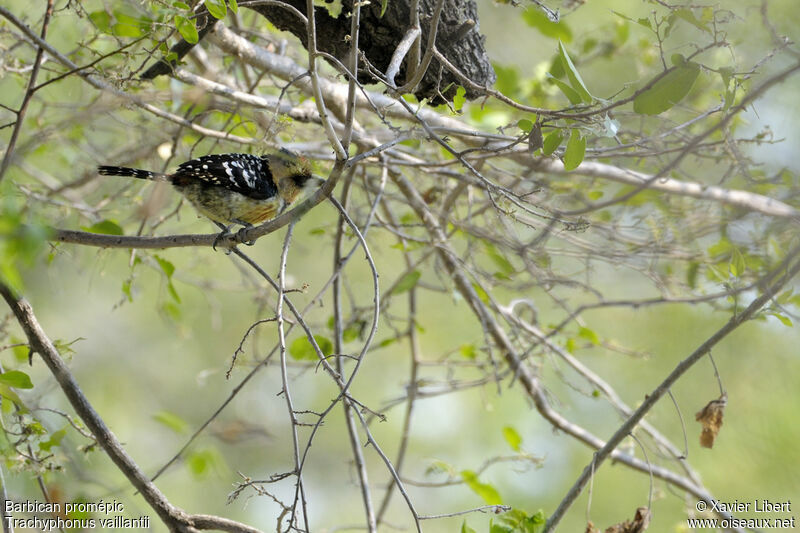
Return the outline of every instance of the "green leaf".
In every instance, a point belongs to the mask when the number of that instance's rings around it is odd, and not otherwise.
[[[520,76],[516,67],[512,66],[505,66],[498,63],[493,63],[492,65],[495,71],[497,78],[495,84],[495,88],[502,93],[508,96],[513,97],[520,91]],[[474,108],[480,109],[480,105]]]
[[[76,353],[72,346],[78,342],[86,339],[82,337],[78,337],[73,340],[68,342],[60,339],[57,339],[52,342],[54,346],[62,357],[67,357],[75,354]]]
[[[175,270],[174,265],[169,261],[157,255],[153,256],[167,277],[167,289],[170,295],[175,301],[176,303],[180,304],[181,300],[172,281],[172,276]]]
[[[21,206],[15,205],[10,193],[11,185],[5,185],[11,181],[7,181],[0,185],[0,231],[0,278],[4,279],[6,283],[16,290],[23,290],[23,283],[22,274],[39,258],[50,232],[47,228],[40,225],[35,221],[27,224],[27,214],[24,221],[19,210]]]
[[[578,92],[583,102],[590,103],[594,100],[573,63],[568,53],[561,40],[559,40],[559,54],[573,89]]]
[[[152,22],[148,19],[137,15],[130,15],[120,10],[115,10],[113,13],[116,22],[111,28],[114,35],[122,37],[131,37],[135,38],[143,35],[150,31]]]
[[[416,285],[418,281],[421,276],[421,271],[415,270],[404,275],[392,289],[391,294],[400,294],[406,292],[410,290]]]
[[[159,265],[162,270],[167,277],[167,278],[171,278],[175,270],[174,265],[169,261],[157,255],[154,255],[154,258]]]
[[[307,337],[303,336],[295,339],[291,344],[288,349],[290,356],[296,360],[305,360],[314,361],[318,360],[317,353]],[[333,343],[326,337],[319,335],[314,335],[314,339],[325,357],[329,356],[333,351]]]
[[[485,304],[489,304],[490,301],[489,296],[486,292],[480,285],[476,283],[472,283],[472,286],[480,300]]]
[[[24,404],[15,391],[8,385],[0,381],[0,396],[7,399],[11,400],[19,409],[24,409]],[[7,406],[4,402],[4,407]]]
[[[781,322],[786,326],[792,328],[793,324],[790,318],[784,315],[778,313],[772,312],[774,313],[770,313],[770,314]]]
[[[227,14],[227,8],[224,0],[205,0],[205,5],[209,12],[212,16],[218,19],[223,19]]]
[[[453,99],[453,106],[456,111],[461,111],[466,101],[466,91],[464,87],[460,86],[456,89],[456,94]]]
[[[21,362],[27,362],[29,358],[30,348],[26,341],[20,338],[14,336],[9,337],[10,344],[21,344],[12,348],[12,352],[16,361]]]
[[[509,276],[517,271],[516,270],[509,260],[497,250],[497,248],[492,243],[488,242],[485,245],[487,253],[491,259],[500,270],[501,273]]]
[[[114,36],[121,37],[126,37],[137,38],[141,36],[141,32],[138,27],[139,26],[120,23],[115,23],[111,28],[111,32]]]
[[[228,0],[228,4],[232,12],[237,13],[238,13],[238,5],[237,0]]]
[[[181,310],[175,302],[169,301],[164,301],[160,306],[161,311],[174,321],[178,321],[181,316]]]
[[[477,533],[476,530],[475,530],[467,525],[466,520],[463,521],[460,533]]]
[[[695,17],[694,13],[690,9],[685,8],[674,11],[673,10],[673,14],[679,18],[691,24],[701,30],[707,33],[711,34],[711,29],[703,22]]]
[[[576,105],[581,103],[582,99],[579,93],[575,90],[567,83],[554,77],[548,72],[546,75],[548,81],[558,86],[559,88],[569,100],[571,104]]]
[[[474,344],[464,344],[459,348],[459,352],[461,356],[467,359],[472,360],[476,359],[477,355],[477,350]]]
[[[186,462],[191,472],[197,477],[201,477],[208,474],[213,469],[223,466],[224,462],[219,452],[215,449],[211,448],[201,450],[193,451],[188,454],[186,458]]]
[[[124,233],[122,228],[115,222],[111,220],[103,220],[87,227],[83,226],[80,228],[87,232],[99,234],[116,235],[123,235]]]
[[[52,433],[47,441],[43,441],[39,443],[39,449],[43,451],[48,452],[55,446],[59,446],[66,434],[66,428],[62,428],[62,429]]]
[[[669,109],[679,102],[688,94],[695,82],[700,72],[700,66],[693,62],[688,62],[680,66],[676,67],[655,83],[651,87],[640,94],[634,100],[634,111],[641,114],[652,115],[658,114]]]
[[[614,43],[616,47],[620,47],[628,41],[630,33],[630,24],[623,21],[617,21],[617,24],[615,26],[615,36]]]
[[[534,525],[544,525],[546,522],[546,517],[543,511],[544,510],[539,509],[534,515],[530,517],[531,520]]]
[[[580,326],[578,332],[578,336],[587,340],[591,343],[595,345],[601,344],[596,332],[586,327]]]
[[[176,28],[186,41],[191,44],[196,44],[199,40],[199,35],[194,21],[180,15],[175,15],[174,20]]]
[[[745,259],[741,251],[737,248],[733,248],[729,265],[729,269],[731,274],[735,277],[740,277],[744,274],[746,267]]]
[[[315,0],[314,3],[318,6],[323,7],[327,11],[331,18],[338,19],[343,10],[343,4],[342,0]]]
[[[686,57],[679,53],[675,53],[670,56],[670,62],[673,66],[678,67],[684,66],[687,62]]]
[[[530,132],[533,128],[534,124],[535,123],[528,119],[520,119],[517,123],[518,128],[527,133]]]
[[[546,136],[544,140],[542,151],[543,155],[551,155],[560,145],[564,138],[561,130],[556,130]]]
[[[519,434],[514,428],[510,426],[503,427],[503,435],[506,441],[509,445],[514,451],[519,452],[521,449],[522,438]]]
[[[384,15],[388,6],[388,0],[381,0],[381,9],[379,14],[379,18],[382,18]]]
[[[727,111],[731,107],[734,102],[736,93],[735,89],[730,89],[725,91],[724,96],[724,100],[723,111]]]
[[[352,342],[360,338],[362,329],[361,326],[364,324],[360,323],[356,323],[347,328],[344,329],[342,333],[342,339],[344,343]]]
[[[132,287],[132,281],[130,278],[122,281],[122,291],[125,296],[129,302],[133,302]]]
[[[550,61],[550,67],[547,72],[556,78],[560,79],[564,77],[566,73],[564,69],[564,66],[560,56],[557,52]]]
[[[514,533],[513,528],[509,527],[502,524],[494,524],[490,519],[490,524],[489,533]]]
[[[612,13],[624,19],[629,21],[634,22],[648,29],[652,29],[651,23],[650,23],[649,19],[645,18],[634,19],[623,14],[619,12],[612,10]]]
[[[179,9],[188,10],[186,11],[190,10],[190,6],[187,4],[181,1],[175,1],[174,3],[173,1],[173,6]]]
[[[774,298],[774,301],[781,305],[786,305],[791,303],[793,299],[793,289],[789,289],[784,291]]]
[[[179,434],[187,433],[188,423],[174,413],[166,411],[161,411],[153,415],[153,419],[170,429]]]
[[[732,253],[733,247],[731,243],[726,237],[722,237],[718,242],[708,247],[707,252],[712,259],[717,259],[721,256],[726,256],[730,253]]]
[[[536,28],[539,32],[548,37],[560,40],[566,42],[571,42],[572,38],[572,33],[568,25],[562,21],[556,22],[551,21],[541,10],[534,6],[530,6],[523,11],[522,16],[523,20],[530,26]]]
[[[9,370],[0,375],[0,383],[19,389],[32,389],[34,386],[28,374],[15,370]]]
[[[174,285],[170,279],[167,284],[167,289],[170,295],[177,304],[181,304],[181,300],[176,290]]]
[[[455,475],[455,471],[452,465],[441,460],[434,459],[431,463],[425,470],[425,475],[434,475],[444,473],[451,477]]]
[[[462,478],[469,488],[478,495],[489,505],[502,505],[502,500],[497,490],[489,484],[481,483],[478,479],[476,474],[473,471],[465,470],[460,473]]]
[[[499,519],[502,523],[510,527],[510,531],[517,533],[536,533],[541,530],[539,526],[545,524],[544,516],[541,510],[532,516],[528,516],[525,511],[515,508],[502,515]]]
[[[103,33],[110,33],[111,29],[111,15],[107,12],[103,10],[98,10],[100,11],[95,11],[89,14],[89,18],[94,25]]]
[[[586,144],[586,139],[582,137],[577,129],[573,129],[567,144],[563,159],[565,170],[570,171],[576,169],[584,159]]]

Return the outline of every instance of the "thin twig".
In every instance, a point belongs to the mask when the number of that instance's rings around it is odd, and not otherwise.
[[[308,530],[309,518],[301,465],[298,429],[298,421],[296,416],[291,393],[287,367],[286,348],[283,311],[285,289],[286,263],[294,224],[290,224],[287,229],[280,259],[278,286],[278,295],[276,307],[276,318],[277,324],[282,388],[281,392],[286,403],[287,413],[290,421],[294,467],[293,472],[297,479],[295,486],[295,505],[292,505],[290,517],[287,523],[286,532],[296,528],[295,524],[298,499],[301,506],[303,522],[302,530]]]
[[[368,473],[360,440],[352,411],[353,407],[347,402],[343,402],[344,416],[359,482],[359,488],[362,496],[368,532],[373,533],[377,531],[377,523],[369,484]],[[343,273],[341,269],[343,265],[341,251],[345,222],[344,216],[340,213],[334,244],[333,272],[337,272],[332,288],[334,323],[334,353],[340,354],[344,352],[342,305],[342,281]],[[345,181],[341,194],[342,198],[341,202],[343,211],[348,204],[350,187],[352,183],[352,176]],[[343,357],[336,357],[335,362],[337,370],[342,377],[346,375]]]
[[[690,368],[722,340],[757,313],[778,291],[800,271],[800,261],[793,265],[792,263],[800,253],[800,246],[790,253],[780,265],[765,277],[763,293],[753,300],[744,311],[734,316],[723,326],[703,343],[691,354],[679,363],[671,373],[652,391],[647,395],[641,405],[620,427],[609,439],[604,446],[595,453],[591,462],[587,466],[554,512],[548,520],[544,533],[552,533],[566,512],[579,495],[589,478],[591,471],[600,466],[619,444],[644,417],[667,390]]]
[[[233,521],[209,515],[190,515],[170,503],[162,492],[152,483],[124,449],[116,437],[106,425],[85,396],[52,342],[44,332],[27,301],[17,296],[5,282],[0,281],[0,293],[6,301],[26,335],[32,350],[40,355],[48,367],[72,406],[95,437],[99,445],[169,528],[179,532],[194,533],[198,531],[195,526],[206,529],[206,525],[227,531],[238,532],[259,533],[256,529]]]
[[[16,142],[22,127],[28,106],[36,90],[36,82],[41,65],[44,51],[43,47],[39,44],[35,57],[32,70],[28,81],[28,85],[19,109],[16,113],[16,120],[7,145],[2,161],[0,161],[0,180],[1,182],[9,165],[15,148]],[[40,35],[41,41],[46,38],[48,26],[53,12],[54,0],[47,0],[45,12]],[[0,14],[6,15],[6,9],[0,6]]]

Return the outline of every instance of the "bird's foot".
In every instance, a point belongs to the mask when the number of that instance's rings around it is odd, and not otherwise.
[[[254,227],[252,224],[243,221],[237,220],[235,221],[243,226],[236,234],[238,241],[243,243],[248,246],[252,246],[256,243],[254,239],[246,240],[245,232],[250,229]]]
[[[216,252],[216,247],[220,241],[234,234],[230,230],[230,226],[225,226],[220,223],[215,223],[222,231],[217,235],[212,244],[212,249]],[[231,254],[231,248],[226,246],[225,253],[227,255]]]
[[[248,226],[250,227],[245,227],[239,230],[236,234],[237,240],[248,246],[252,246],[255,244],[255,240],[251,239],[252,240],[245,240],[245,234],[244,232],[252,227],[253,226]]]

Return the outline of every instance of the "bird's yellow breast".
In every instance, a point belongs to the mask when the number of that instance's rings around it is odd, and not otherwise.
[[[254,199],[220,187],[198,187],[190,186],[181,187],[181,191],[200,213],[215,221],[226,225],[243,223],[255,225],[275,217],[283,205],[283,200],[279,196],[269,199]]]

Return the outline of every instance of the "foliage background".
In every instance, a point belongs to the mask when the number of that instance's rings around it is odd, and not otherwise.
[[[250,323],[268,313],[275,299],[226,255],[203,248],[179,248],[140,253],[66,245],[35,244],[31,249],[5,250],[5,274],[20,267],[23,290],[51,338],[71,343],[70,365],[83,390],[147,473],[161,467],[224,400],[257,355],[272,346],[275,330],[270,325],[258,331],[230,380],[224,378],[232,353]],[[75,76],[43,88],[32,104],[17,150],[17,161],[2,184],[5,225],[19,219],[75,229],[100,220],[115,220],[129,235],[136,232],[144,213],[157,217],[170,211],[177,201],[171,192],[122,181],[94,181],[86,196],[48,203],[35,195],[38,186],[31,173],[59,183],[91,178],[97,164],[115,164],[120,157],[154,169],[181,161],[199,136],[183,132],[176,157],[167,163],[156,150],[172,136],[160,120],[92,89]],[[800,333],[773,317],[744,325],[713,352],[730,397],[724,427],[713,451],[700,448],[692,415],[718,394],[712,367],[704,360],[673,389],[686,420],[690,461],[720,501],[788,500],[800,496],[797,411]],[[591,450],[552,429],[507,382],[418,400],[404,477],[419,480],[442,480],[434,467],[474,471],[487,457],[516,455],[518,461],[491,466],[480,479],[500,492],[505,503],[530,513],[552,510],[591,456]],[[239,472],[255,478],[290,469],[288,424],[281,399],[277,365],[258,375],[158,483],[174,504],[196,512],[219,514],[270,530],[280,509],[266,497],[249,495],[226,503]],[[598,342],[569,333],[560,338],[585,363],[607,379],[629,404],[636,405],[673,366],[729,318],[729,309],[723,306],[672,304],[653,307],[598,309],[582,316]],[[660,8],[651,3],[591,1],[563,16],[573,35],[569,48],[593,94],[609,95],[660,70],[647,31],[612,14],[612,9],[635,19]],[[537,32],[513,6],[480,2],[480,24],[499,74],[498,87],[511,96],[534,96],[542,107],[565,105],[564,98],[541,82],[558,42]],[[359,523],[363,517],[340,411],[332,413],[305,469],[314,530]],[[43,472],[49,490],[63,500],[118,498],[132,517],[150,511],[101,452],[78,451],[86,441],[70,430],[49,463],[59,470]],[[788,141],[744,148],[766,175],[783,170],[797,191],[797,76],[772,90],[742,117],[738,132],[754,135],[769,126],[774,138]],[[369,353],[353,396],[389,417],[371,428],[392,455],[402,427],[402,405],[388,406],[403,395],[408,379],[407,345],[401,341]],[[451,350],[483,343],[483,334],[465,304],[449,293],[418,291],[420,346],[426,360],[436,361]],[[290,286],[310,285],[310,291],[292,296],[301,307],[326,280],[333,262],[332,233],[338,213],[324,203],[298,222],[289,260]],[[593,482],[591,521],[604,527],[632,516],[634,508],[646,504],[650,479],[619,466],[604,465]],[[572,420],[606,439],[623,420],[545,367],[548,388]],[[90,59],[79,47],[111,52],[118,44],[102,36],[96,40],[86,18],[74,14],[102,9],[100,2],[84,2],[55,13],[48,39],[57,48]],[[758,2],[734,6],[728,36],[741,66],[756,63],[770,53],[769,36],[761,22]],[[436,488],[406,487],[423,515],[479,507],[483,500],[464,484]],[[64,408],[64,399],[43,365],[25,366],[26,348],[2,351],[2,365],[29,373],[36,387],[22,396],[33,405]],[[694,501],[656,481],[653,509],[655,531],[686,530],[685,518]],[[654,296],[653,286],[607,263],[594,268],[591,281],[610,298]],[[293,366],[295,402],[310,409],[327,404],[337,391],[318,371]],[[8,437],[3,445],[7,488],[14,497],[40,498],[32,467],[15,454]],[[192,89],[162,78],[151,93],[159,105],[178,113],[204,102]],[[319,126],[285,121],[272,131],[280,142],[322,153]],[[522,116],[500,105],[473,103],[466,106],[464,116],[485,130],[516,123]],[[373,238],[369,246],[380,267],[383,289],[403,273],[402,254],[389,239]],[[778,34],[796,38],[800,15],[792,0],[769,2],[769,18]],[[270,273],[277,272],[283,230],[260,239],[248,252]],[[663,399],[648,419],[676,443],[684,441],[673,405]],[[155,233],[211,232],[210,226],[185,207]],[[368,305],[371,286],[368,267],[354,259],[348,282],[357,302]],[[17,106],[27,81],[6,66],[0,84],[3,105]],[[133,57],[114,56],[100,66],[112,79],[145,58],[140,49]],[[760,249],[764,224],[743,224],[730,230],[739,241]],[[8,8],[36,28],[43,5],[11,0]],[[697,108],[719,97],[706,72],[690,97]],[[503,436],[503,428],[513,427],[537,464],[522,462]],[[586,493],[563,522],[564,531],[584,530]],[[669,46],[683,53],[698,36],[698,29],[683,25]],[[533,287],[541,323],[551,324],[558,309]],[[454,531],[465,516],[425,522],[425,531]],[[201,139],[193,154],[237,150],[239,146]],[[233,118],[244,122],[233,133],[251,135],[263,133],[244,109]],[[389,479],[377,458],[366,449],[373,483],[381,486]],[[409,528],[407,513],[396,494],[388,522]],[[35,413],[49,434],[65,425],[60,416]],[[145,11],[160,8],[115,0],[104,4],[110,9]],[[583,62],[580,47],[591,40],[612,47],[606,57],[591,49]],[[323,305],[308,320],[324,332],[330,312]],[[465,517],[472,528],[486,531],[490,517],[478,514]],[[15,50],[9,24],[2,23],[5,58]],[[764,77],[790,61],[780,55],[758,74]],[[279,498],[290,499],[290,482],[270,487]],[[19,332],[6,322],[7,345],[20,341]],[[506,303],[516,295],[501,286],[493,296]],[[290,38],[289,53],[303,63],[303,50]],[[176,267],[170,280],[155,255]],[[74,207],[80,201],[96,208],[89,217]],[[713,246],[720,236],[711,231],[700,248]],[[384,321],[377,341],[394,335]],[[226,112],[211,111],[219,125],[230,117]],[[627,440],[628,452],[641,457],[641,450]],[[705,210],[704,201],[694,201],[688,210]],[[629,354],[607,349],[608,345],[627,347]],[[322,175],[330,165],[320,159],[317,168]],[[562,267],[579,275],[567,258]],[[436,283],[432,270],[421,281]],[[4,417],[11,417],[9,402],[4,402]],[[591,229],[581,235],[591,243]]]

